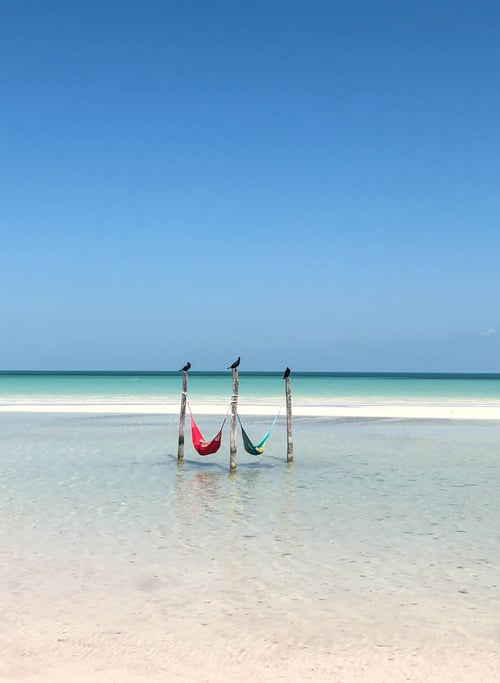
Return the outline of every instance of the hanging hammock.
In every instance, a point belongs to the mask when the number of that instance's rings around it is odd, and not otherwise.
[[[250,438],[244,428],[239,415],[238,416],[239,421],[245,450],[250,454],[256,456],[262,454],[264,451],[264,446],[266,442],[269,438],[272,430],[281,412],[281,407],[279,411],[274,419],[268,431],[265,435],[257,444],[253,444]]]
[[[221,445],[222,433],[227,417],[225,417],[219,431],[214,438],[207,442],[201,432],[195,421],[189,403],[188,405],[190,414],[192,442],[195,449],[201,456],[204,456],[216,453],[219,449]]]

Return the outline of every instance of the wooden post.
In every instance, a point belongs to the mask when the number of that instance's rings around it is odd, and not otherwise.
[[[237,449],[236,444],[237,413],[238,395],[238,370],[237,367],[232,369],[232,386],[231,409],[230,441],[230,465],[229,467],[230,473],[236,472],[237,467],[236,462]]]
[[[290,382],[289,371],[285,373],[286,410],[287,416],[287,463],[293,462],[293,447],[292,424],[292,411],[291,388]]]
[[[183,369],[182,393],[181,396],[180,419],[179,426],[178,451],[178,461],[183,461],[184,457],[185,429],[185,420],[187,396],[188,373],[188,369]]]

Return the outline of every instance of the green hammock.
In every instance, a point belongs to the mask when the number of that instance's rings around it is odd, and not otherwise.
[[[263,438],[256,444],[253,444],[244,427],[238,414],[238,420],[240,424],[241,431],[245,450],[250,454],[256,456],[262,454],[264,451],[264,446],[266,442],[269,438],[272,430],[281,412],[281,407],[280,410],[274,419],[272,424],[270,428]]]

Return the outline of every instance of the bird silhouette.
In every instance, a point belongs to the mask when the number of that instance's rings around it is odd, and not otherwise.
[[[191,369],[191,364],[192,363],[188,362],[178,371],[189,371],[190,367]]]
[[[228,368],[229,369],[235,369],[239,366],[240,362],[240,357],[238,357],[237,360],[232,363]]]
[[[285,379],[289,377],[291,372],[289,367],[286,367],[285,371],[284,372],[283,379]]]

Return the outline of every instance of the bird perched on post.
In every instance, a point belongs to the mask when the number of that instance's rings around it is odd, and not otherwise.
[[[237,360],[232,363],[228,368],[229,369],[235,369],[239,366],[240,362],[240,357],[238,357]]]
[[[178,371],[189,371],[190,367],[191,369],[191,364],[192,363],[188,362]]]
[[[291,372],[289,367],[286,367],[285,371],[284,372],[283,379],[285,379],[289,377]]]

